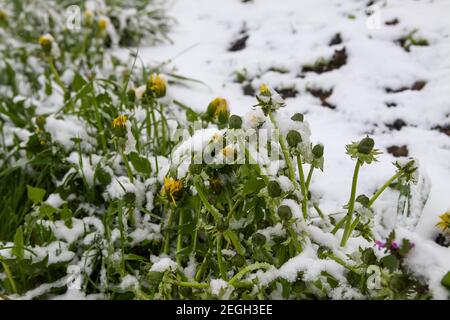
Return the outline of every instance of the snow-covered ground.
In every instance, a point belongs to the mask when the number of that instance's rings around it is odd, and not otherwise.
[[[282,112],[304,112],[311,125],[313,141],[321,141],[325,146],[325,173],[316,175],[311,188],[319,196],[324,210],[331,212],[347,201],[354,163],[345,153],[344,145],[369,134],[375,138],[376,146],[384,152],[377,164],[362,169],[358,192],[371,194],[396,170],[392,164],[395,158],[385,150],[391,146],[407,146],[410,155],[420,160],[422,175],[428,176],[431,188],[430,196],[416,230],[424,238],[433,239],[438,231],[435,227],[439,216],[450,207],[450,137],[435,128],[450,125],[450,26],[447,15],[450,11],[450,2],[445,0],[416,1],[412,0],[380,1],[368,8],[369,1],[349,0],[256,0],[245,2],[238,0],[179,0],[172,3],[169,12],[179,22],[171,34],[172,44],[139,49],[144,61],[165,60],[171,56],[179,74],[203,81],[206,85],[193,84],[191,88],[171,87],[170,95],[197,110],[204,110],[211,99],[217,96],[227,97],[232,113],[243,114],[256,102],[251,95],[244,95],[242,84],[235,82],[235,72],[245,70],[255,90],[262,82],[276,88],[295,88],[297,95],[287,99],[287,106]],[[346,47],[347,63],[338,69],[322,73],[302,72],[302,66],[313,64],[319,58],[330,58],[335,51]],[[414,30],[418,30],[414,36],[428,40],[429,46],[412,46],[408,52],[395,42]],[[308,92],[307,88],[332,90],[332,94],[325,100],[336,108],[322,107],[320,99]],[[246,36],[245,47],[237,51],[228,50],[233,43]],[[399,131],[388,127],[400,118],[405,124]],[[330,47],[330,42],[338,32],[343,42]],[[410,90],[417,81],[427,82],[422,90]],[[396,210],[387,208],[387,214],[393,214]],[[282,73],[272,69],[287,71]]]

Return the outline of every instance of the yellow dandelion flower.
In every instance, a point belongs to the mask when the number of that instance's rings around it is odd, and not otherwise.
[[[260,95],[269,96],[271,95],[269,87],[265,84],[261,84],[259,89]]]
[[[439,215],[440,221],[435,225],[439,228],[444,232],[446,232],[450,231],[450,211],[448,211],[440,216]]]
[[[217,109],[223,110],[228,109],[228,104],[226,99],[219,97],[217,97],[210,102],[207,108],[207,114],[211,117],[216,116],[217,114]]]
[[[162,191],[162,195],[165,196],[169,196],[172,200],[174,205],[176,205],[175,198],[176,194],[180,191],[182,190],[183,184],[181,180],[177,180],[173,178],[165,177],[164,180],[164,185]]]
[[[39,43],[41,47],[46,53],[50,52],[54,39],[50,34],[46,34],[39,37]]]
[[[125,128],[126,125],[125,124],[128,119],[126,115],[119,115],[118,117],[113,120],[113,128]]]
[[[0,9],[0,21],[6,21],[8,17],[8,15],[6,11]]]
[[[162,79],[160,75],[156,74],[152,74],[149,79],[147,89],[148,87],[149,92],[153,94],[156,98],[160,98],[165,96],[166,94],[166,83],[164,79]]]
[[[232,146],[228,146],[224,148],[220,151],[223,156],[228,157],[233,156],[235,153],[235,148]]]
[[[100,17],[102,18],[99,18],[98,23],[98,27],[100,31],[101,31],[105,30],[108,24],[108,20],[104,17]]]

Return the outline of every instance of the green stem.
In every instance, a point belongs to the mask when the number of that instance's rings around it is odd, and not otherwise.
[[[11,271],[9,267],[6,263],[1,260],[0,259],[0,263],[1,263],[6,274],[9,282],[10,282],[11,287],[14,293],[18,293],[17,287],[13,277]]]
[[[353,214],[356,195],[356,190],[358,178],[359,170],[362,164],[362,162],[358,159],[355,165],[355,166],[352,183],[351,193],[348,205],[348,209],[346,221],[346,224],[341,242],[341,246],[343,247],[345,246],[347,241],[350,236],[350,231],[352,223]]]
[[[169,209],[169,213],[168,220],[166,227],[164,240],[164,244],[163,253],[168,254],[169,254],[170,246],[170,229],[172,225],[174,216],[173,211],[170,207]]]
[[[135,182],[134,181],[134,178],[132,172],[127,156],[124,151],[125,147],[124,145],[123,145],[121,154],[124,161],[127,172],[129,178],[131,183]]]
[[[315,166],[311,165],[308,174],[306,182],[306,187],[309,191],[309,187],[311,182],[314,169],[314,167]]]
[[[301,192],[303,196],[302,203],[302,210],[304,218],[305,219],[307,219],[307,208],[308,196],[306,187],[304,174],[303,167],[300,154],[298,154],[297,157],[298,170],[299,172],[300,184]]]
[[[223,280],[227,280],[226,270],[224,264],[223,265],[222,248],[223,237],[222,233],[219,232],[217,236],[216,243],[217,241],[217,249],[216,247],[217,253],[217,257],[219,269],[221,276]]]
[[[195,279],[197,282],[200,281],[206,268],[208,261],[210,257],[210,251],[208,251],[208,252],[205,256],[200,267],[197,271],[195,278]]]
[[[60,86],[64,93],[65,94],[67,93],[67,89],[66,87],[62,81],[54,64],[54,60],[52,56],[50,54],[48,57],[48,63],[51,71],[55,79],[55,82]]]
[[[346,220],[347,215],[345,215],[336,225],[331,232],[333,234],[335,234],[336,233],[338,229],[340,229],[345,222]]]
[[[203,204],[207,209],[213,216],[217,223],[221,218],[221,215],[219,211],[214,207],[210,204],[205,195],[203,192],[202,188],[199,181],[200,177],[196,176],[194,179],[194,186]]]
[[[286,143],[283,136],[280,131],[279,133],[279,143],[281,147],[288,169],[289,177],[290,179],[293,183],[296,188],[298,184],[295,178],[295,173],[294,166],[291,159],[288,148],[286,147]],[[279,128],[275,119],[272,113],[270,113],[269,116],[275,128],[279,131]]]
[[[397,178],[401,176],[402,172],[403,171],[399,171],[391,177],[376,193],[372,196],[368,204],[368,208],[369,206],[370,208],[377,199],[385,190],[385,189],[393,183]]]
[[[361,273],[354,268],[348,265],[346,262],[339,258],[334,255],[335,254],[330,253],[326,255],[329,258],[333,260],[347,269],[354,272],[358,274],[360,274]]]
[[[118,218],[120,235],[121,249],[121,269],[122,275],[125,275],[125,238],[123,220],[123,212],[122,208],[123,204],[122,200],[119,200],[118,205]]]
[[[183,225],[183,212],[184,211],[180,210],[179,217],[177,235],[177,256],[176,260],[178,265],[182,264],[181,263],[181,256],[180,252],[182,248],[182,231],[180,227]]]
[[[302,252],[302,247],[298,240],[297,235],[290,222],[287,222],[285,226],[291,238],[292,238],[295,249],[295,255],[299,254],[298,253]]]
[[[246,274],[255,270],[262,269],[270,270],[273,266],[271,264],[267,263],[264,263],[258,262],[247,266],[244,268],[234,276],[233,276],[229,282],[229,285],[233,285]]]
[[[100,140],[103,152],[106,153],[107,149],[107,144],[103,125],[98,109],[99,111],[99,106],[96,98],[94,94],[94,88],[93,84],[91,84],[92,100],[94,104],[95,116],[98,129],[98,131],[97,131],[100,136]]]
[[[205,289],[209,288],[209,284],[207,283],[192,282],[182,281],[177,281],[179,282],[174,282],[175,285],[186,287],[198,289]]]

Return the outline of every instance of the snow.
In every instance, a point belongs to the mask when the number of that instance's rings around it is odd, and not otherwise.
[[[139,285],[139,283],[136,277],[131,275],[125,275],[127,276],[123,277],[121,283],[119,284],[119,288],[123,290],[125,290],[131,288],[138,287]]]
[[[81,145],[84,147],[89,147],[96,142],[90,137],[85,129],[88,125],[78,118],[74,116],[65,116],[64,119],[58,119],[54,114],[46,118],[45,129],[51,134],[53,139],[69,150],[73,148],[76,143],[72,140],[75,138],[81,139]]]
[[[312,129],[311,140],[325,145],[325,174],[316,172],[311,185],[313,193],[320,196],[322,208],[325,212],[332,212],[348,200],[349,190],[340,186],[350,186],[354,163],[345,154],[345,144],[363,137],[367,132],[372,134],[378,147],[385,151],[388,146],[406,144],[411,155],[420,160],[422,171],[427,172],[431,182],[430,196],[416,229],[418,233],[429,239],[434,236],[436,219],[449,206],[445,195],[450,187],[450,142],[447,136],[431,128],[449,123],[450,104],[447,92],[450,88],[450,45],[447,40],[450,30],[445,13],[450,11],[450,2],[441,0],[432,3],[409,0],[380,4],[380,25],[375,20],[367,24],[377,28],[367,29],[366,3],[362,1],[322,0],[285,0],[281,6],[278,1],[261,0],[244,3],[240,1],[198,0],[194,1],[175,1],[169,12],[179,22],[171,35],[173,43],[139,50],[143,58],[166,60],[168,52],[179,53],[173,61],[179,73],[205,82],[209,86],[193,85],[189,88],[171,88],[171,96],[202,112],[214,96],[227,97],[232,113],[244,115],[255,102],[254,98],[243,94],[239,84],[233,82],[235,71],[246,70],[246,74],[259,76],[252,83],[255,90],[263,81],[275,88],[293,86],[300,92],[296,97],[287,99],[287,107],[279,111],[289,115],[295,112],[303,112]],[[371,194],[392,175],[394,157],[385,152],[376,164],[362,167],[358,193]],[[327,58],[345,46],[348,55],[347,64],[339,69],[319,74],[309,72],[303,77],[298,77],[302,66],[314,62],[321,57]],[[426,47],[412,47],[408,53],[393,41],[418,28],[418,35],[426,38],[431,44]],[[321,106],[319,100],[306,92],[306,87],[333,88],[333,93],[327,100],[338,107],[335,111]],[[249,36],[245,50],[228,53],[227,48],[243,28]],[[408,90],[398,93],[387,93],[385,89],[412,85],[417,80],[428,81],[421,91]],[[388,130],[384,124],[392,122],[401,117],[408,125],[401,130]],[[339,32],[344,43],[332,47],[328,46],[330,39]],[[266,72],[272,67],[287,69],[288,73]],[[399,18],[399,25],[389,26],[383,23],[394,18]],[[396,102],[398,107],[387,108],[385,102]],[[351,14],[356,19],[348,19]],[[244,124],[249,126],[244,116]]]
[[[228,284],[225,280],[221,279],[213,279],[210,281],[210,285],[211,293],[214,295],[219,295],[224,288],[225,290],[228,286]]]
[[[177,264],[171,259],[167,257],[163,257],[161,258],[153,256],[152,255],[151,259],[154,263],[151,268],[150,271],[159,272],[164,272],[167,270],[171,270],[173,271],[177,269]]]
[[[58,193],[52,193],[54,194],[50,194],[46,201],[46,203],[54,208],[60,208],[63,203],[65,202]]]

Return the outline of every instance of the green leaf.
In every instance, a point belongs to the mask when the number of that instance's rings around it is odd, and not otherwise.
[[[188,109],[186,109],[185,116],[186,114],[186,119],[190,122],[194,122],[198,120],[199,117],[197,113],[190,108]]]
[[[27,190],[28,198],[35,204],[41,203],[46,193],[46,191],[47,190],[35,187],[34,187],[27,185]]]
[[[54,213],[58,210],[57,209],[45,203],[43,203],[40,208],[39,211],[41,218],[47,218],[53,220]]]
[[[143,157],[139,156],[139,154],[135,152],[133,152],[128,155],[133,166],[138,172],[146,174],[150,174],[151,172],[151,166],[149,160]]]
[[[66,204],[60,212],[61,219],[64,220],[65,225],[69,228],[72,228],[72,218],[73,214],[70,208],[66,207],[68,206]]]
[[[446,288],[450,290],[450,271],[442,278],[441,283],[442,285],[446,287]]]
[[[225,239],[229,242],[231,242],[239,255],[245,256],[245,250],[243,246],[241,244],[239,238],[235,232],[229,229],[224,233],[224,235]]]
[[[383,266],[387,268],[392,272],[398,269],[399,265],[399,260],[393,255],[388,255],[379,260]]]
[[[95,178],[101,185],[106,186],[111,183],[111,179],[112,180],[110,175],[106,170],[99,166],[97,166],[95,172]]]
[[[256,178],[250,178],[244,185],[243,192],[244,194],[248,194],[258,192],[265,186],[265,184],[264,180]]]
[[[24,256],[24,238],[22,226],[20,226],[16,231],[14,238],[14,248],[12,249],[12,253],[16,256],[18,260],[23,260]]]

